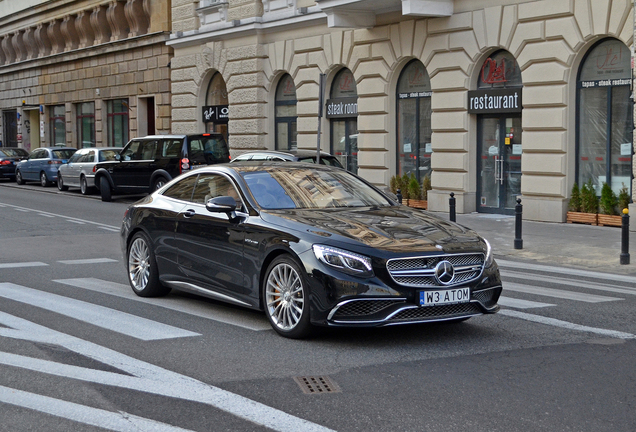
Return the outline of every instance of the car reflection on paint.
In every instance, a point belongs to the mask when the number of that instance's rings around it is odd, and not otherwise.
[[[172,288],[188,291],[254,309],[264,310],[273,328],[284,337],[301,338],[310,334],[314,326],[378,326],[441,321],[461,321],[477,315],[497,312],[502,286],[498,269],[487,241],[471,230],[428,213],[397,204],[360,178],[342,169],[304,163],[268,162],[245,162],[204,167],[181,176],[127,209],[121,231],[121,239],[129,281],[134,292],[141,296],[165,296]]]

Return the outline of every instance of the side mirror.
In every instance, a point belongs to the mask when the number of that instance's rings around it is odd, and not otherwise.
[[[235,211],[237,206],[237,203],[234,197],[228,196],[220,196],[208,200],[206,203],[206,208],[209,212],[218,213],[231,213]]]

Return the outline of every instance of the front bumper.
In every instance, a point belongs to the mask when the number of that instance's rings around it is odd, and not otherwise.
[[[488,267],[482,269],[477,276],[469,281],[450,286],[410,287],[398,284],[386,274],[377,274],[372,279],[364,280],[347,275],[329,268],[316,261],[314,267],[309,269],[308,273],[311,295],[311,324],[322,326],[371,327],[454,320],[499,312],[498,301],[502,291],[502,285],[498,267],[494,262]],[[430,306],[419,306],[419,291],[466,288],[470,288],[470,298],[468,302]]]

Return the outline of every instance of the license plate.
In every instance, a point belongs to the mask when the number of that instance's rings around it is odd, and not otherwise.
[[[430,306],[450,304],[465,303],[470,301],[470,289],[466,287],[466,288],[432,291],[419,291],[419,302],[420,306]]]

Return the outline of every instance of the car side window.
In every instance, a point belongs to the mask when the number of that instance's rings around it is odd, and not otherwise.
[[[141,143],[141,141],[131,141],[127,146],[121,153],[121,161],[139,160],[138,156]]]
[[[196,163],[205,163],[204,150],[204,146],[200,139],[190,140],[189,144],[190,146],[189,159]]]
[[[192,197],[194,186],[198,176],[194,175],[185,178],[177,182],[165,191],[163,193],[164,196],[179,200],[188,201],[192,201]]]
[[[79,151],[78,151],[69,159],[68,163],[72,163],[79,162],[79,160],[81,157],[83,153]]]
[[[154,140],[150,140],[152,141],[145,141],[142,143],[141,150],[141,155],[140,160],[151,160],[155,159],[155,151],[158,146],[158,141]]]
[[[41,159],[46,157],[46,152],[43,150],[35,150],[31,155],[29,158],[30,159]]]
[[[181,156],[182,140],[164,140],[162,147],[162,157],[174,157],[178,158]]]
[[[235,187],[229,179],[221,175],[207,174],[200,174],[196,183],[193,198],[193,202],[201,204],[205,204],[210,199],[222,196],[232,196],[237,202],[237,210],[241,211],[244,207],[239,194]]]

